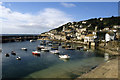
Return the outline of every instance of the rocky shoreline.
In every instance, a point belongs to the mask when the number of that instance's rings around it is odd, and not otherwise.
[[[113,51],[107,48],[106,50],[104,47],[98,47],[97,49],[105,52],[108,53],[113,56],[120,56],[119,51]]]
[[[118,65],[119,67],[118,62],[120,59],[118,59],[118,57],[115,59],[113,59],[101,64],[100,65],[89,72],[84,74],[74,80],[80,80],[81,78],[85,79],[83,78],[94,78],[92,79],[99,78],[109,78],[118,79],[119,75],[118,77]]]

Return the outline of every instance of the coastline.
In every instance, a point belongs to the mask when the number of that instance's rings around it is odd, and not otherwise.
[[[89,72],[84,74],[74,80],[78,80],[82,78],[116,78],[117,80],[118,76],[118,63],[119,59],[117,57],[116,59],[112,59],[99,65],[99,66],[93,69]]]

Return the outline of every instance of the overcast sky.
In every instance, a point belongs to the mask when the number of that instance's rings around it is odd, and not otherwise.
[[[57,27],[70,21],[77,21],[86,20],[92,18],[106,17],[117,16],[118,14],[118,3],[116,2],[101,2],[103,3],[97,2],[99,3],[95,2],[75,2],[68,3],[62,2],[3,2],[5,3],[0,3],[0,10],[2,10],[2,13],[0,13],[0,23],[2,23],[2,33],[37,33],[41,33]]]

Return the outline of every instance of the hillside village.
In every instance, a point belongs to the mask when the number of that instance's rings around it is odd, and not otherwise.
[[[104,47],[108,42],[111,46],[113,44],[112,48],[113,47],[116,45],[113,45],[117,43],[117,47],[116,49],[114,48],[114,50],[119,50],[119,46],[118,44],[120,40],[120,17],[115,17],[113,16],[109,18],[96,18],[82,21],[76,22],[68,22],[68,23],[61,26],[57,28],[41,34],[40,37],[43,40],[56,40],[68,42],[73,42],[85,44],[94,46],[99,45],[102,47]],[[109,45],[108,48],[111,48],[112,49]]]
[[[59,27],[55,29],[51,30],[48,32],[43,33],[40,35],[42,39],[53,39],[65,41],[80,41],[85,43],[90,42],[94,42],[95,40],[104,41],[102,42],[106,41],[107,42],[113,40],[118,40],[120,35],[119,30],[120,32],[120,17],[112,17],[110,18],[100,18],[96,19],[98,18],[83,21],[77,22],[70,22]]]

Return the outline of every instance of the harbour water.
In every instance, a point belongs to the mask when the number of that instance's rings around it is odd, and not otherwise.
[[[66,54],[70,55],[70,59],[66,61],[66,60],[59,59],[58,55],[52,54],[49,52],[42,52],[41,51],[40,56],[36,56],[32,55],[32,51],[35,50],[36,50],[36,48],[40,43],[39,39],[38,41],[33,42],[25,41],[21,42],[17,42],[3,43],[2,46],[3,51],[2,54],[2,77],[3,79],[8,78],[75,78],[88,71],[95,66],[100,64],[104,62],[104,57],[101,55],[98,54],[102,52],[101,51],[93,50],[86,51],[74,50],[66,50],[60,46],[59,45],[60,54]],[[16,53],[16,56],[10,54],[13,49]],[[26,52],[20,49],[24,47],[28,49]],[[19,56],[21,57],[21,60],[16,60],[16,57]],[[8,53],[11,55],[8,57],[6,57],[5,54]],[[80,45],[78,44],[70,44],[74,46]]]

